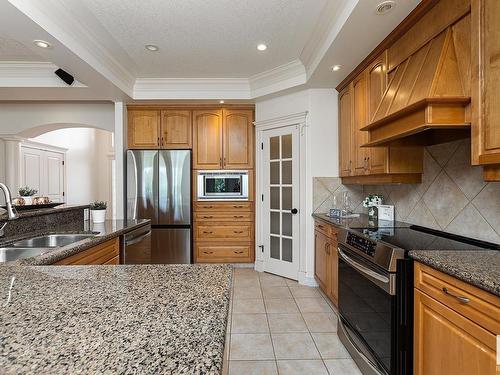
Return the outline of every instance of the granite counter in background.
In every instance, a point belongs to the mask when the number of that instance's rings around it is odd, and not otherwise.
[[[459,279],[470,284],[485,290],[500,297],[500,251],[494,250],[477,251],[453,250],[419,250],[409,252],[409,256],[415,260]]]
[[[11,292],[10,300],[4,300],[0,317],[0,336],[2,340],[2,354],[0,364],[2,374],[138,373],[159,374],[221,374],[231,285],[231,267],[224,265],[136,265],[130,266],[98,266],[44,267],[10,266],[0,267],[0,294],[5,297]]]

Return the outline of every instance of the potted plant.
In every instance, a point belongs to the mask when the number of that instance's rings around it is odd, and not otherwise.
[[[90,206],[91,214],[93,223],[103,223],[105,220],[106,210],[107,206],[107,202],[103,201],[96,201],[90,204]]]
[[[24,200],[25,205],[31,205],[32,203],[32,199],[35,194],[37,194],[38,191],[35,189],[30,188],[29,186],[27,186],[19,188],[19,194]]]

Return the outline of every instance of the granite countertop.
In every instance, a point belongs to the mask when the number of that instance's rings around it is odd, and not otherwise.
[[[20,210],[17,210],[17,213],[20,218],[38,216],[51,214],[61,212],[78,209],[88,209],[91,207],[88,205],[72,205],[62,204],[64,205],[57,206],[53,208],[48,208],[32,209],[24,211]],[[7,214],[4,212],[0,212],[0,221],[7,220]]]
[[[496,295],[500,297],[500,251],[494,250],[475,251],[457,250],[419,250],[409,252],[409,256],[418,261],[470,284],[478,287]]]
[[[13,262],[7,262],[2,264],[7,265],[11,264],[26,265],[48,265],[97,245],[108,240],[116,237],[150,223],[150,219],[142,219],[138,220],[107,220],[103,223],[95,224],[87,221],[85,225],[85,230],[79,233],[95,233],[96,235],[63,247],[53,248],[47,249],[47,252],[36,256],[20,259]],[[24,238],[29,238],[35,236],[54,233],[55,232],[45,232],[43,233],[37,233],[15,238],[10,238],[8,241],[0,242],[0,246],[8,244]],[[60,230],[56,233],[63,233]],[[75,233],[73,230],[71,233]]]
[[[118,266],[38,266],[0,266],[0,328],[1,346],[0,366],[2,374],[134,373],[141,374],[220,374],[222,366],[231,283],[231,267],[224,265],[122,265]]]
[[[388,227],[407,227],[411,225],[403,222],[393,221],[382,221],[375,224],[369,220],[367,214],[361,214],[357,217],[347,218],[332,218],[328,216],[324,213],[313,213],[312,216],[313,218],[322,220],[328,223],[337,227],[345,229],[352,228],[365,228]]]

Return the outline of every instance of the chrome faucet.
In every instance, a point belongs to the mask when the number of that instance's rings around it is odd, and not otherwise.
[[[5,197],[7,214],[8,216],[8,220],[13,220],[18,218],[17,212],[16,211],[12,204],[11,200],[12,200],[10,191],[8,187],[4,184],[0,182],[0,190],[2,190]],[[0,237],[4,237],[4,229],[7,224],[7,222],[6,222],[2,225],[0,225]]]

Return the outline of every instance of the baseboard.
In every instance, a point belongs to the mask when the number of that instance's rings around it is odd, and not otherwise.
[[[318,285],[314,277],[307,276],[306,272],[299,271],[298,278],[300,279],[298,280],[299,284],[311,287],[317,287]]]

